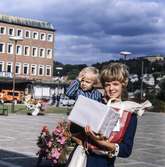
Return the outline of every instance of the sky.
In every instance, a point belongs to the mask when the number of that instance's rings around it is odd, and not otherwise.
[[[0,5],[0,13],[10,15],[47,21],[51,23],[56,30],[55,43],[55,53],[54,58],[55,60],[64,64],[93,64],[99,62],[110,61],[108,60],[124,58],[120,54],[121,51],[128,51],[132,53],[129,58],[154,55],[165,55],[165,1],[161,0],[1,0]]]

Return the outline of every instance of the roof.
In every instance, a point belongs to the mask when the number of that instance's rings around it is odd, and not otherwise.
[[[48,23],[50,22],[43,21],[32,19],[25,18],[13,16],[4,15],[0,14],[0,22],[12,24],[23,26],[25,26],[35,28],[43,29],[52,31],[56,31],[55,30],[52,24]]]

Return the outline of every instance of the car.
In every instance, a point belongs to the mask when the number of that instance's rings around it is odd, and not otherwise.
[[[64,106],[73,106],[75,102],[75,100],[71,99],[69,99],[66,95],[65,97],[61,97],[60,100],[60,104],[62,104]]]
[[[2,91],[0,93],[0,100],[6,102],[12,102],[13,100],[13,91],[11,90],[6,89],[2,89]],[[23,91],[16,91],[18,90],[14,91],[14,99],[15,105],[17,103],[21,103],[23,101],[24,93]]]
[[[71,99],[69,99],[68,102],[68,106],[73,106],[75,104],[75,100]]]

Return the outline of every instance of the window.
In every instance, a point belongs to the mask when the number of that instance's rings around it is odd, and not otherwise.
[[[31,75],[36,75],[37,73],[37,65],[33,64],[31,66]]]
[[[47,58],[52,58],[52,49],[47,49]]]
[[[44,66],[43,65],[39,65],[38,71],[38,75],[43,76],[44,74]]]
[[[13,48],[13,44],[9,43],[7,45],[7,53],[9,54],[13,54],[14,49]]]
[[[17,36],[19,37],[23,37],[23,30],[19,29],[17,29]]]
[[[18,55],[22,55],[22,45],[17,45],[16,48],[16,54]]]
[[[5,33],[6,35],[6,27],[1,26],[0,29],[0,34],[4,35]]]
[[[47,65],[46,68],[46,76],[51,76],[51,66]]]
[[[4,43],[0,43],[0,53],[4,53],[5,51],[5,44]]]
[[[30,31],[26,30],[25,33],[25,38],[30,38]]]
[[[38,39],[38,32],[33,32],[33,36],[32,34],[33,39]]]
[[[40,40],[44,40],[42,41],[46,40],[46,34],[45,33],[41,33],[40,36]]]
[[[8,62],[6,67],[6,71],[10,73],[12,72],[12,63],[10,62]]]
[[[9,28],[8,31],[8,35],[10,36],[14,36],[14,28]]]
[[[45,57],[45,49],[44,48],[40,48],[39,51],[39,56],[41,57]]]
[[[24,54],[25,56],[29,56],[30,54],[30,46],[24,46]]]
[[[23,73],[24,75],[28,75],[29,73],[29,64],[23,64]]]
[[[16,67],[15,72],[16,74],[20,74],[21,72],[21,63],[16,63],[16,65],[15,69]]]
[[[47,40],[51,42],[53,41],[53,34],[48,34],[47,36]]]
[[[4,62],[2,61],[0,61],[0,72],[3,72],[4,70]]]
[[[32,55],[33,57],[37,57],[37,49],[38,48],[34,47],[32,49]]]

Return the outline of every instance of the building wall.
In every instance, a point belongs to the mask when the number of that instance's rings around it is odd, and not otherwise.
[[[16,77],[21,78],[41,80],[49,80],[52,78],[53,68],[54,43],[55,38],[54,40],[55,33],[54,31],[36,28],[5,23],[0,22],[0,44],[2,48],[3,45],[4,49],[2,53],[2,49],[1,47],[0,50],[0,75],[8,75],[9,68],[7,72],[7,67],[11,62],[11,73],[12,73],[14,56],[13,56],[15,53],[16,57],[16,64],[17,68],[16,73]],[[10,41],[10,36],[19,36],[23,38],[23,40],[17,42],[17,48],[15,48],[14,41]],[[9,36],[9,30],[10,30],[13,29],[13,34]],[[10,45],[13,45],[11,49],[11,53],[12,54],[8,53]],[[38,38],[36,40],[34,37],[34,33],[38,34]],[[33,50],[37,50],[37,54],[33,56]],[[29,55],[27,54],[26,56],[25,51],[26,49],[29,50]],[[22,31],[22,35],[18,35],[18,31]],[[27,37],[28,33],[29,31],[30,37]],[[41,75],[39,73],[39,71],[44,73]],[[41,53],[42,51],[43,55],[41,56],[40,52]],[[50,75],[48,72],[50,68]],[[20,50],[17,52],[16,54],[16,50]],[[35,75],[35,71],[34,69],[36,69],[36,73]],[[41,36],[43,37],[41,40]],[[48,52],[50,53],[48,56]],[[33,68],[33,72],[32,71]]]

